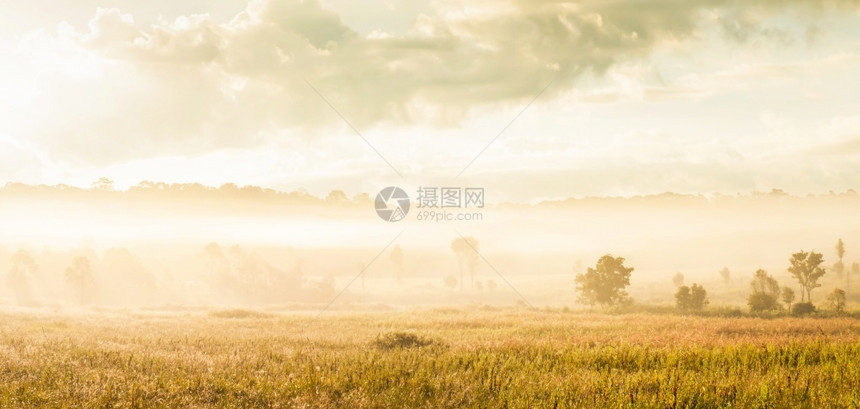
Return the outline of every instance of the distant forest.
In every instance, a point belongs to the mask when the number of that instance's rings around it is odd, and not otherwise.
[[[105,199],[118,200],[127,199],[132,201],[142,199],[195,200],[199,199],[260,201],[293,205],[332,205],[352,207],[359,206],[369,206],[373,201],[370,193],[360,193],[351,197],[341,190],[334,190],[324,197],[316,196],[303,189],[284,191],[252,185],[239,186],[233,183],[226,183],[218,187],[208,186],[198,183],[172,183],[144,181],[125,190],[117,189],[110,179],[102,178],[92,183],[88,189],[64,184],[52,185],[32,185],[10,182],[0,188],[0,198],[42,198],[75,200],[79,199],[94,200]],[[552,207],[563,207],[581,205],[621,206],[630,205],[650,205],[669,204],[673,205],[740,204],[747,202],[762,203],[766,202],[801,203],[842,201],[846,200],[860,202],[860,194],[852,189],[842,192],[830,192],[823,194],[791,195],[777,188],[767,192],[756,191],[731,195],[717,193],[710,195],[665,192],[660,194],[629,196],[575,197],[559,200],[547,200],[535,204],[519,203],[494,203],[490,199],[487,204],[505,207],[533,206]]]

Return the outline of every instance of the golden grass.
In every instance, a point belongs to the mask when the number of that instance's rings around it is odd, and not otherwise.
[[[785,318],[765,319],[633,314],[612,315],[514,310],[484,311],[432,311],[325,314],[317,320],[310,315],[239,312],[105,313],[70,315],[0,314],[0,406],[25,407],[551,407],[718,407],[860,407],[860,321],[849,318],[807,319]]]

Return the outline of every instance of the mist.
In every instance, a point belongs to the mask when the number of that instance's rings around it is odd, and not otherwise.
[[[115,307],[192,308],[235,306],[308,311],[330,303],[331,309],[380,309],[431,306],[524,305],[577,308],[573,278],[605,254],[623,256],[634,269],[629,291],[636,304],[672,305],[673,278],[680,273],[685,284],[700,283],[708,289],[713,305],[743,305],[752,273],[761,267],[777,277],[782,285],[795,285],[786,271],[790,254],[802,249],[822,252],[828,267],[836,261],[835,243],[840,237],[846,244],[845,266],[854,262],[860,222],[856,216],[860,195],[851,193],[796,197],[780,191],[713,197],[670,194],[624,198],[583,198],[532,204],[494,203],[482,209],[483,220],[456,222],[419,221],[411,218],[395,224],[378,219],[367,194],[349,198],[337,191],[322,199],[302,192],[281,192],[251,187],[183,185],[160,184],[126,191],[9,185],[0,190],[0,222],[4,227],[0,247],[0,305],[30,308],[111,308]],[[827,274],[822,283],[842,286],[846,277]]]

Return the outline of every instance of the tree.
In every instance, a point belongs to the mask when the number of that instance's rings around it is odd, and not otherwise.
[[[349,203],[350,200],[344,192],[340,190],[332,190],[325,199],[325,203],[332,205],[339,205]]]
[[[27,250],[19,249],[11,258],[12,265],[8,277],[8,283],[13,290],[19,303],[24,304],[28,304],[32,302],[32,297],[30,285],[30,277],[40,269],[33,258]]]
[[[691,303],[691,292],[690,287],[686,286],[679,286],[675,294],[676,309],[677,308],[683,311],[688,310]]]
[[[801,251],[792,255],[790,259],[791,266],[787,269],[795,278],[801,286],[801,302],[807,301],[811,302],[811,291],[821,285],[816,282],[827,272],[820,266],[824,261],[821,253]]]
[[[114,191],[114,181],[106,177],[102,177],[91,183],[92,188],[103,191]]]
[[[723,280],[726,284],[730,283],[731,280],[730,275],[730,270],[726,267],[722,268],[719,273]]]
[[[777,280],[772,277],[763,269],[758,269],[755,273],[753,280],[751,282],[751,288],[752,292],[748,298],[748,304],[752,312],[770,311],[778,309],[779,305],[777,301],[780,293],[780,288]]]
[[[673,284],[677,287],[680,287],[684,285],[684,277],[682,273],[678,272],[673,276],[672,280]]]
[[[694,283],[691,287],[683,286],[679,287],[675,295],[676,303],[677,308],[683,311],[689,311],[687,310],[697,311],[702,310],[709,302],[707,298],[707,293],[703,286]]]
[[[786,305],[787,311],[791,311],[792,304],[795,299],[795,294],[793,290],[789,287],[786,286],[781,288],[781,299]]]
[[[608,254],[601,257],[594,268],[588,267],[586,273],[577,275],[575,279],[576,289],[579,293],[579,302],[591,305],[612,306],[628,300],[628,295],[625,290],[630,283],[630,276],[634,268],[624,266],[625,259]]]
[[[827,296],[827,302],[831,309],[832,309],[838,314],[843,312],[845,308],[846,300],[846,293],[843,289],[836,288]]]
[[[836,273],[838,278],[842,278],[845,271],[845,267],[843,261],[845,251],[844,244],[841,238],[839,238],[835,247],[837,253],[838,261],[833,265],[833,269]]]
[[[705,306],[709,304],[707,293],[703,286],[694,283],[691,287],[691,310],[702,310]]]
[[[474,289],[474,277],[478,262],[479,257],[478,250],[478,241],[473,237],[458,237],[453,240],[451,244],[451,249],[457,255],[460,274],[460,288],[462,291],[465,270],[469,270],[471,285]]]
[[[82,305],[89,299],[93,283],[93,277],[89,259],[82,256],[74,258],[72,265],[65,270],[65,280],[70,289],[77,294],[81,305]]]

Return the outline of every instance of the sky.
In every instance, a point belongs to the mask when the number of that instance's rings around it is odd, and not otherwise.
[[[860,85],[860,1],[563,0],[369,0],[137,1],[123,0],[0,2],[0,182],[86,186],[103,175],[125,188],[146,180],[214,185],[230,182],[287,190],[302,189],[324,196],[328,191],[375,192],[385,186],[483,186],[491,199],[523,202],[570,197],[664,193],[730,194],[777,188],[799,195],[860,188],[860,115],[856,101]]]

